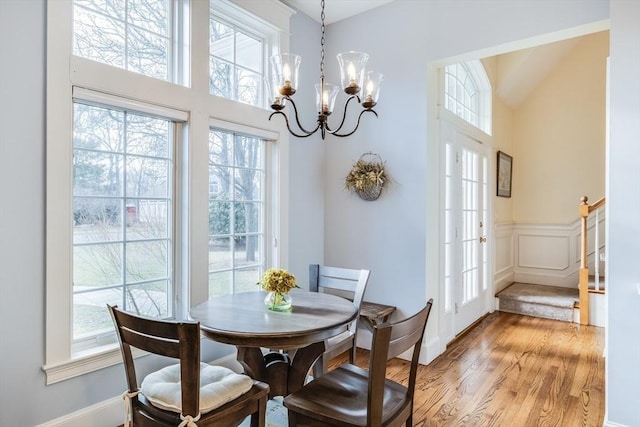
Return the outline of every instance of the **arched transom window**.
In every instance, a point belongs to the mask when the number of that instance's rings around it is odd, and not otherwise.
[[[472,125],[491,135],[491,86],[483,66],[479,60],[465,62],[445,66],[445,73],[444,98],[445,108]]]

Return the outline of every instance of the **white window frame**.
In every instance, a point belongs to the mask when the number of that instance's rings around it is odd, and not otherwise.
[[[185,38],[185,48],[191,52],[191,62],[185,65],[185,80],[191,83],[190,87],[159,80],[72,55],[73,0],[47,0],[47,60],[46,201],[46,355],[44,369],[47,385],[122,362],[117,345],[113,344],[83,354],[71,353],[72,327],[72,177],[73,91],[80,88],[153,108],[182,112],[186,118],[180,137],[185,142],[176,148],[176,222],[175,255],[178,260],[175,276],[177,293],[176,318],[185,318],[190,307],[207,299],[208,251],[208,133],[211,118],[267,131],[275,135],[274,173],[278,178],[273,187],[274,212],[270,220],[274,225],[270,238],[278,242],[271,257],[272,265],[286,268],[288,257],[288,177],[289,135],[283,124],[277,121],[268,121],[263,109],[208,95],[208,47],[209,1],[192,1],[190,5],[191,35]],[[273,34],[274,46],[289,50],[289,19],[293,11],[276,0],[217,0],[243,9],[278,30]],[[188,2],[180,0],[183,7]]]

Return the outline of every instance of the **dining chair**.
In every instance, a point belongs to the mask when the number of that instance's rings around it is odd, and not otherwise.
[[[309,290],[313,292],[321,292],[334,294],[351,300],[359,312],[370,274],[370,270],[360,269],[350,269],[309,264]],[[346,331],[336,336],[325,340],[325,351],[313,366],[313,374],[315,378],[327,371],[328,363],[335,357],[349,350],[349,363],[355,363],[357,330],[359,315],[354,320],[349,324]]]
[[[119,339],[128,389],[123,396],[125,400],[125,427],[132,425],[136,427],[157,426],[239,426],[247,416],[251,416],[251,427],[265,427],[266,405],[269,386],[225,367],[200,363],[200,323],[166,321],[137,316],[119,309],[115,306],[108,305]],[[177,363],[148,374],[138,386],[132,347],[151,353],[179,360]]]
[[[431,298],[424,308],[411,317],[392,323],[373,325],[373,340],[368,370],[346,363],[313,380],[297,391],[284,398],[284,405],[288,410],[289,426],[308,425],[358,426],[362,427],[395,426],[412,426],[413,399],[421,344],[433,301]],[[397,356],[413,347],[407,386],[386,378],[387,363],[389,359]]]

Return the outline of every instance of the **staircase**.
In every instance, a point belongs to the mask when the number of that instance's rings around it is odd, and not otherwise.
[[[577,288],[570,288],[520,283],[513,283],[496,295],[499,301],[499,310],[501,311],[569,322],[574,322],[574,310],[579,301],[579,292]]]
[[[503,311],[513,313],[596,326],[605,326],[605,282],[601,267],[605,260],[599,232],[600,222],[599,216],[605,203],[605,198],[600,199],[592,205],[587,204],[588,199],[585,195],[581,200],[580,213],[582,224],[581,247],[581,256],[579,274],[579,285],[575,288],[558,287],[534,284],[514,283],[496,294],[499,304],[499,311]],[[587,227],[588,216],[595,211],[595,220],[591,230]],[[587,237],[590,231],[594,237],[591,251],[589,247]]]

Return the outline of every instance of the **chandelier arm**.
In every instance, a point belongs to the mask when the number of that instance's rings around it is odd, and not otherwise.
[[[365,112],[372,112],[378,118],[378,114],[372,109],[363,109],[358,116],[358,118],[354,129],[348,133],[341,134],[337,133],[340,129],[341,128],[339,128],[334,131],[329,131],[330,134],[339,137],[346,137],[351,135],[356,132],[359,126],[361,117]]]
[[[339,132],[340,130],[343,126],[345,122],[347,114],[348,107],[350,102],[355,98],[357,99],[358,103],[360,103],[360,98],[356,95],[351,95],[347,100],[345,103],[343,111],[343,116],[339,125],[335,130],[330,129],[327,122],[325,126],[329,133]]]
[[[297,133],[293,130],[291,129],[287,115],[281,111],[275,111],[270,114],[269,119],[270,120],[275,115],[282,115],[284,118],[286,126],[289,132],[294,136],[301,138],[305,138],[310,136],[317,132],[317,131],[320,127],[320,123],[313,131],[307,131],[304,129],[300,129],[305,133],[301,134]]]
[[[290,102],[292,106],[294,111],[294,115],[298,128],[308,136],[316,132],[320,126],[320,123],[314,130],[310,131],[306,130],[301,124],[299,118],[297,108],[295,103],[291,97],[287,96],[285,98]],[[287,127],[288,125],[288,119],[287,121]]]

